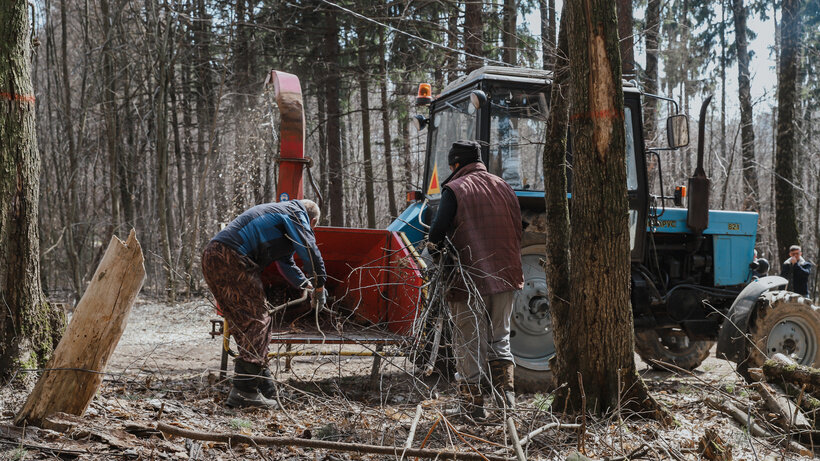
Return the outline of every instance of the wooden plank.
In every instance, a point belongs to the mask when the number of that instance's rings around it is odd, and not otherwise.
[[[126,243],[113,236],[110,243],[63,336],[46,368],[15,420],[16,425],[26,424],[41,427],[47,417],[58,412],[81,416],[90,403],[102,380],[105,368],[126,326],[128,315],[145,279],[145,272],[141,248],[132,229]]]

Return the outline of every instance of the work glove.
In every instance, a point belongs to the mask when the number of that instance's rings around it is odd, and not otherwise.
[[[327,292],[324,287],[319,287],[313,291],[311,305],[314,310],[321,310],[325,306],[327,299]]]

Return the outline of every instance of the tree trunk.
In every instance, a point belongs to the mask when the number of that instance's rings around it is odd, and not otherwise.
[[[504,0],[503,9],[502,45],[503,47],[503,61],[514,66],[517,62],[517,37],[516,33],[517,25],[517,9],[516,0]]]
[[[483,60],[479,57],[483,55],[482,46],[483,29],[482,14],[481,16],[483,2],[475,0],[465,0],[465,7],[464,40],[464,49],[467,54],[466,58],[466,72],[468,73],[482,66]]]
[[[366,32],[360,29],[358,45],[359,83],[361,106],[362,140],[363,157],[364,167],[365,193],[367,220],[367,228],[376,228],[375,200],[372,155],[370,134],[371,136],[370,123],[369,92],[368,65],[365,53],[366,41]]]
[[[567,323],[554,324],[556,335],[573,344],[568,348],[556,341],[556,353],[564,358],[555,361],[554,375],[558,383],[565,383],[574,408],[601,413],[619,407],[624,397],[636,407],[652,409],[656,417],[666,420],[668,416],[659,409],[637,374],[634,358],[633,323],[629,297],[630,275],[630,258],[627,205],[623,92],[621,84],[621,67],[618,36],[618,22],[610,2],[598,0],[585,3],[568,3],[568,36],[572,89],[573,188],[572,195],[570,251],[574,262],[570,268],[571,302]],[[630,391],[621,394],[622,388]]]
[[[328,11],[325,16],[326,21],[325,28],[325,63],[327,67],[327,76],[325,84],[328,119],[327,127],[328,159],[328,180],[329,184],[328,191],[330,207],[330,226],[343,226],[345,217],[343,180],[340,123],[340,109],[339,82],[341,78],[339,68],[339,47],[337,15],[335,11]]]
[[[743,209],[760,212],[758,195],[759,190],[755,152],[755,137],[753,123],[753,110],[750,91],[750,73],[749,69],[750,59],[748,48],[746,25],[746,9],[742,0],[733,0],[733,9],[737,56],[738,54],[738,84],[740,108],[743,176],[743,192],[744,196]]]
[[[45,418],[59,411],[81,416],[91,402],[103,379],[105,368],[125,328],[130,310],[144,282],[145,272],[141,248],[132,229],[126,243],[113,236],[88,288],[77,306],[63,338],[59,343],[46,368],[55,370],[44,372],[14,420],[17,425],[27,424],[42,427]]]
[[[380,86],[380,93],[382,109],[382,124],[385,164],[386,170],[386,178],[388,193],[389,215],[390,222],[398,216],[398,212],[395,194],[393,169],[392,160],[392,142],[390,130],[390,110],[387,87],[389,78],[387,70],[385,38],[383,29],[380,29],[380,73],[381,77]]]
[[[113,41],[111,24],[113,17],[108,0],[100,0],[102,31],[103,29],[102,59],[103,89],[102,94],[105,123],[106,140],[108,152],[109,182],[109,197],[111,201],[111,220],[112,224],[109,228],[110,233],[116,233],[122,223],[120,212],[122,181],[126,178],[118,178],[119,167],[122,161],[119,147],[120,131],[119,114],[116,107],[117,82],[114,73]]]
[[[661,0],[648,0],[646,12],[646,30],[645,34],[646,46],[646,77],[645,84],[646,92],[650,94],[658,94],[658,63],[659,41],[660,19],[660,10]],[[653,98],[644,98],[644,125],[646,134],[647,144],[652,145],[656,137],[657,125],[657,114],[658,102]]]
[[[775,178],[776,228],[779,262],[787,259],[790,245],[799,244],[799,235],[797,223],[794,187],[795,180],[794,167],[796,144],[795,114],[798,60],[801,32],[801,0],[783,0],[782,7],[781,52],[779,66],[777,140],[776,153]]]
[[[456,50],[459,48],[458,43],[458,25],[459,13],[458,2],[448,2],[449,7],[447,37],[447,47],[451,50]],[[458,77],[459,61],[459,54],[455,51],[447,51],[446,78],[448,84],[453,81]],[[383,53],[384,57],[387,55]],[[385,51],[383,47],[383,52]]]
[[[570,264],[570,220],[567,195],[567,133],[569,118],[569,69],[567,35],[567,14],[562,14],[558,38],[558,45],[554,59],[549,66],[555,70],[550,97],[550,106],[543,162],[545,189],[547,234],[546,239],[546,274],[549,290],[552,325],[563,325],[570,321],[571,307],[570,303],[571,291],[569,274]],[[574,349],[576,344],[567,337],[565,333],[573,334],[567,329],[555,328],[553,338],[557,349],[563,353],[552,358],[550,365],[552,369],[568,369],[567,361],[572,359],[575,355]]]
[[[41,288],[39,257],[38,211],[40,160],[35,129],[35,99],[30,74],[31,55],[29,29],[28,3],[20,1],[0,3],[0,83],[0,140],[0,222],[0,297],[3,301],[3,307],[0,311],[0,380],[5,381],[14,375],[22,368],[38,368],[46,363],[53,350],[53,346],[62,334],[64,315],[47,303]]]
[[[175,302],[175,282],[171,243],[170,224],[167,211],[171,208],[169,189],[169,141],[167,117],[168,113],[167,102],[168,96],[170,57],[169,52],[171,31],[173,27],[167,15],[164,22],[159,10],[159,6],[155,4],[152,18],[155,23],[154,34],[156,58],[155,65],[156,79],[158,90],[154,98],[155,127],[154,131],[156,138],[156,209],[159,220],[159,240],[162,258],[162,264],[165,275],[165,298],[170,302]]]
[[[409,116],[410,106],[405,97],[404,106],[401,108],[398,122],[402,141],[402,156],[404,165],[405,183],[405,191],[410,191],[414,190],[412,163],[410,145],[409,122]]]
[[[618,30],[620,38],[619,47],[622,66],[622,73],[626,76],[634,76],[634,71],[633,22],[633,9],[632,0],[616,0],[617,10]]]

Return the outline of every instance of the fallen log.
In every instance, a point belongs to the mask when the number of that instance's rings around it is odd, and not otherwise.
[[[510,461],[510,458],[489,454],[482,454],[474,452],[458,452],[442,450],[383,446],[300,438],[251,436],[239,434],[202,432],[185,429],[158,422],[156,428],[164,433],[194,440],[209,441],[228,444],[230,446],[237,444],[243,444],[263,446],[284,446],[321,449],[367,454],[379,454],[400,457],[403,451],[407,457],[415,457],[429,459],[505,461]]]
[[[820,389],[820,369],[810,367],[797,364],[781,354],[776,354],[773,359],[767,360],[763,365],[763,371],[769,382],[785,382],[800,385],[806,384],[808,390],[812,393],[817,393]]]
[[[754,384],[754,388],[761,396],[766,408],[777,416],[776,421],[781,428],[787,431],[791,431],[795,429],[799,431],[813,431],[812,425],[799,408],[788,396],[784,391],[774,384],[758,382]]]
[[[792,440],[787,436],[776,435],[763,428],[752,420],[749,415],[727,400],[718,401],[712,398],[706,398],[706,404],[712,408],[724,412],[736,420],[740,425],[748,430],[750,434],[756,437],[765,438],[775,442],[793,452],[806,456],[812,456],[813,452],[802,445]]]
[[[72,319],[45,370],[13,422],[18,425],[42,426],[48,416],[60,412],[76,415],[82,415],[98,390],[106,365],[124,330],[130,310],[145,279],[142,251],[132,228],[126,243],[113,237],[89,285],[75,310]]]

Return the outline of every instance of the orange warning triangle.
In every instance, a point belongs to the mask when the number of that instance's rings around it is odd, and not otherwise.
[[[437,161],[434,164],[432,175],[429,186],[427,191],[427,195],[439,194],[441,192],[438,178],[437,169]]]

